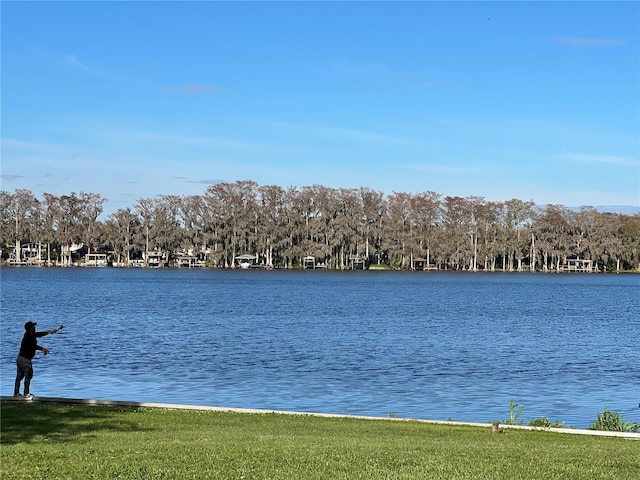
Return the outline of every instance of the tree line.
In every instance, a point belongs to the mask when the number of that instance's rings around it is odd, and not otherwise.
[[[239,255],[253,255],[257,264],[269,268],[298,268],[306,257],[312,257],[330,269],[349,269],[354,258],[363,260],[366,265],[385,265],[400,269],[413,269],[417,263],[436,269],[475,271],[558,271],[572,258],[591,260],[597,271],[640,271],[640,214],[630,215],[598,212],[593,206],[575,210],[559,205],[536,206],[533,202],[516,199],[497,202],[474,196],[465,197],[447,196],[431,191],[416,193],[394,192],[388,195],[370,188],[330,188],[319,185],[286,188],[247,181],[210,185],[202,195],[165,195],[138,199],[132,207],[117,210],[105,220],[99,220],[106,198],[92,192],[58,196],[46,193],[38,200],[30,190],[0,191],[2,259],[16,258],[24,244],[38,245],[47,264],[71,265],[74,254],[106,252],[116,264],[130,265],[132,261],[148,258],[149,252],[166,252],[171,262],[181,255],[189,255],[212,267],[233,268]]]

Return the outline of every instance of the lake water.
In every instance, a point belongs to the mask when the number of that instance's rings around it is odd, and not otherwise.
[[[520,420],[548,417],[582,429],[590,425],[605,408],[623,413],[626,419],[640,420],[640,275],[406,272],[246,271],[163,269],[2,268],[0,272],[1,298],[1,395],[12,395],[16,356],[26,320],[37,321],[39,331],[67,324],[60,333],[40,340],[53,354],[36,356],[32,392],[40,396],[104,399],[347,414],[481,422],[508,419],[510,399],[524,407]]]

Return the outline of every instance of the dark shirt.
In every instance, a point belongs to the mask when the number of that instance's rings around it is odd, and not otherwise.
[[[37,338],[42,337],[48,334],[48,332],[45,331],[41,332],[37,332],[34,334],[26,331],[22,340],[19,355],[25,358],[29,359],[33,359],[37,350],[42,350],[42,347],[37,344]]]

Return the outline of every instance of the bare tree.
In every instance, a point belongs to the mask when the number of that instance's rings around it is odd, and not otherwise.
[[[448,262],[451,268],[458,270],[470,269],[474,269],[474,263],[477,253],[477,237],[478,227],[475,216],[475,212],[477,197],[464,198],[447,196],[444,200],[444,209],[445,213],[444,217],[443,246],[447,250]]]
[[[98,239],[100,231],[97,219],[99,215],[103,212],[103,205],[107,200],[98,194],[81,192],[78,199],[79,207],[78,218],[80,226],[82,229],[82,237],[89,253],[97,246],[95,244]]]
[[[431,262],[431,257],[437,231],[442,221],[442,199],[440,194],[430,191],[426,191],[417,194],[411,197],[410,201],[412,214],[415,220],[415,234],[417,238],[417,253],[424,256],[428,266]]]
[[[495,271],[497,258],[500,254],[500,247],[499,243],[501,222],[501,216],[503,204],[499,202],[484,202],[478,213],[478,218],[479,226],[478,233],[480,240],[480,256],[483,261],[483,270],[488,271]]]
[[[361,222],[363,215],[363,211],[357,190],[349,188],[342,188],[337,190],[336,201],[337,208],[333,223],[335,227],[335,234],[334,236],[337,240],[341,269],[350,264],[352,255],[360,260],[365,252],[365,241]]]
[[[533,228],[535,235],[537,248],[540,249],[542,255],[543,271],[554,270],[559,270],[561,262],[570,252],[570,247],[571,241],[569,235],[570,229],[569,216],[569,210],[560,205],[547,205],[539,214]]]
[[[71,266],[74,251],[81,248],[83,232],[82,217],[82,203],[80,198],[73,192],[69,195],[63,195],[58,198],[58,211],[56,217],[56,229],[57,235],[61,248],[61,261],[63,266]]]
[[[317,186],[315,190],[315,205],[318,213],[317,214],[313,232],[315,239],[315,250],[309,253],[318,258],[329,268],[339,268],[340,259],[337,256],[339,252],[334,247],[334,240],[338,237],[337,230],[338,226],[334,224],[335,219],[339,212],[339,207],[338,192],[334,189],[321,186]]]
[[[205,209],[203,197],[199,195],[192,195],[177,199],[180,221],[183,226],[184,232],[182,239],[181,248],[185,253],[197,256],[205,254],[205,247],[206,243],[204,233],[204,209]]]
[[[132,258],[132,253],[135,248],[135,239],[140,227],[140,219],[129,208],[116,210],[116,212],[110,215],[105,224],[105,232],[107,240],[114,250],[116,264],[130,266]]]
[[[287,221],[287,213],[285,201],[286,191],[281,187],[273,185],[261,187],[259,190],[260,206],[258,208],[258,216],[260,223],[260,235],[258,241],[258,247],[263,257],[268,268],[273,268],[280,258],[279,246],[282,245],[283,241],[286,237],[285,228]]]
[[[375,253],[375,257],[378,264],[380,264],[382,253],[382,219],[385,215],[387,211],[387,206],[385,201],[383,192],[370,189],[366,187],[361,187],[359,191],[361,206],[362,204],[362,216],[361,223],[363,227],[363,233],[365,244],[365,255],[370,262],[372,255],[371,248]]]
[[[13,194],[0,189],[0,247],[2,250],[3,254],[12,241],[15,247],[15,221],[13,218],[12,202]]]
[[[165,252],[170,256],[178,250],[181,245],[185,230],[185,226],[181,220],[181,210],[182,202],[181,197],[174,195],[161,195],[155,199],[154,224],[157,236],[156,239],[158,250]]]
[[[141,219],[142,232],[144,239],[143,251],[145,252],[144,258],[145,266],[148,266],[148,252],[150,251],[150,247],[155,241],[153,236],[154,218],[154,203],[153,199],[146,199],[142,198],[137,200],[135,207],[135,212]]]
[[[527,202],[517,199],[512,199],[504,202],[505,208],[504,227],[506,231],[505,240],[505,253],[508,259],[509,271],[517,270],[522,271],[522,261],[525,256],[529,256],[531,251],[529,248],[531,237],[525,233],[529,233],[532,223],[534,202]],[[514,262],[518,263],[514,268]]]
[[[9,238],[13,237],[14,253],[16,262],[21,262],[21,256],[22,244],[37,241],[39,210],[39,202],[30,190],[18,189],[13,195],[9,194],[3,197],[3,214],[6,215],[5,222],[11,222],[14,228],[11,234],[8,233],[12,230],[7,227],[6,232],[7,237],[5,243],[10,244]]]
[[[206,211],[205,215],[212,238],[217,263],[222,262],[225,268],[234,266],[236,254],[255,253],[258,204],[257,197],[257,184],[252,181],[239,181],[234,183],[221,183],[209,186],[205,194]]]
[[[413,250],[412,212],[411,195],[403,192],[393,192],[388,199],[387,220],[385,234],[385,246],[388,250],[391,261],[399,267],[404,268],[410,267]]]
[[[640,272],[640,215],[638,213],[632,216],[626,216],[622,222],[622,227],[619,232],[622,242],[622,254],[627,268],[635,271]]]

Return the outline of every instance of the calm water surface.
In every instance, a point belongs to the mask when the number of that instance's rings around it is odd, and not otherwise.
[[[37,321],[41,330],[68,324],[58,335],[45,337],[39,342],[53,351],[49,357],[36,356],[32,392],[39,395],[349,414],[485,422],[508,418],[511,398],[524,408],[521,420],[545,417],[584,429],[605,408],[621,412],[629,419],[640,420],[640,345],[640,275],[474,274],[419,272],[234,271],[174,269],[118,269],[2,268],[1,273],[1,394],[12,395],[15,361],[26,320]],[[107,303],[100,311],[86,315]]]

